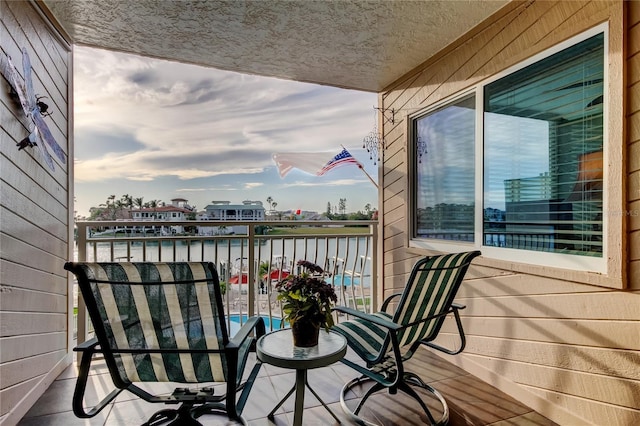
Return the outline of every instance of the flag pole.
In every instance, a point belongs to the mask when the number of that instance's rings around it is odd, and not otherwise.
[[[373,179],[364,169],[364,168],[361,163],[357,160],[357,164],[360,169],[367,177],[376,188],[379,189],[378,185]]]
[[[379,189],[378,185],[374,180],[366,171],[363,166],[358,160],[353,157],[356,162],[358,167],[367,177],[376,188]],[[343,149],[347,150],[346,149],[343,145],[341,145]]]

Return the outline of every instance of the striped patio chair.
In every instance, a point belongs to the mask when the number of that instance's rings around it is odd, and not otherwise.
[[[145,425],[155,425],[169,421],[177,425],[201,424],[195,419],[204,414],[223,413],[232,419],[246,424],[241,414],[261,364],[257,361],[246,379],[242,380],[249,352],[255,349],[254,341],[266,332],[262,317],[250,318],[233,338],[229,338],[225,321],[218,276],[213,264],[208,262],[156,263],[68,263],[64,267],[75,275],[95,331],[95,338],[77,346],[74,350],[83,353],[73,399],[73,409],[76,416],[82,418],[93,417],[112,401],[122,390],[127,390],[148,402],[178,405],[177,409],[158,410]],[[102,354],[116,388],[93,408],[85,411],[84,398],[90,364],[94,354]],[[135,385],[143,382],[175,382],[177,386],[173,392],[152,394]],[[215,395],[213,391],[216,382],[226,382],[226,390]],[[192,388],[178,386],[179,384],[194,384]]]
[[[441,255],[420,259],[413,268],[404,291],[390,296],[383,302],[380,313],[368,314],[346,307],[336,307],[335,311],[345,313],[352,318],[335,325],[333,329],[346,337],[349,346],[357,356],[363,360],[365,365],[346,358],[342,362],[358,371],[362,375],[344,384],[340,398],[342,407],[346,414],[358,424],[376,424],[359,415],[367,399],[374,393],[384,389],[393,394],[400,390],[418,401],[431,424],[440,425],[448,423],[449,411],[445,399],[437,390],[423,382],[415,373],[405,371],[404,363],[411,358],[421,344],[454,355],[464,350],[465,338],[458,311],[465,307],[452,302],[471,262],[481,252],[472,252]],[[446,316],[453,313],[461,341],[460,349],[452,350],[433,343],[439,332]],[[437,398],[442,406],[442,417],[437,421],[426,404],[412,386],[422,388]],[[346,395],[356,386],[362,385],[365,381],[373,383],[359,400],[353,411],[346,403]],[[392,300],[400,296],[393,314],[387,312]]]

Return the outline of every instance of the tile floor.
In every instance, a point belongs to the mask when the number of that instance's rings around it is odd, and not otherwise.
[[[533,426],[556,426],[552,422],[474,377],[425,350],[420,349],[410,362],[412,370],[440,391],[448,401],[450,410],[450,425]],[[71,403],[77,372],[76,366],[72,365],[64,371],[20,422],[18,426],[131,425],[140,425],[163,406],[145,402],[125,391],[93,419],[77,419],[71,410]],[[250,426],[292,425],[294,402],[292,395],[277,412],[272,422],[266,416],[295,383],[295,371],[264,364],[261,369],[243,413],[244,417]],[[369,415],[384,425],[400,425],[425,424],[426,418],[416,403],[401,394],[393,395],[382,394],[373,398]],[[308,382],[344,424],[351,424],[340,408],[339,397],[340,389],[345,382],[356,376],[354,371],[340,362],[327,367],[308,371]],[[110,391],[110,379],[104,363],[98,361],[93,369],[88,386],[87,403],[94,403]],[[304,426],[338,424],[308,390],[305,395]],[[204,425],[235,425],[223,416],[203,416],[198,420]]]

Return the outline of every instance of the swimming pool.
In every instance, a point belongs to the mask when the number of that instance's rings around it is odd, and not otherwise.
[[[337,287],[343,286],[348,287],[352,285],[352,283],[357,286],[360,285],[360,279],[357,277],[353,277],[353,279],[351,275],[345,275],[337,274],[334,276],[326,278],[325,281]],[[367,282],[364,282],[364,288],[369,286]]]
[[[231,314],[228,315],[230,327],[229,332],[229,336],[234,336],[240,329],[242,324],[246,322],[248,317],[247,314],[242,314],[242,321],[240,314]],[[280,329],[282,325],[282,318],[271,318],[266,315],[261,315],[265,323],[265,327],[267,331]],[[288,326],[288,322],[285,321],[284,326]]]

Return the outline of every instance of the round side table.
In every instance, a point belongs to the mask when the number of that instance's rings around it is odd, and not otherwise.
[[[339,424],[340,421],[308,383],[307,376],[307,371],[314,368],[325,367],[342,359],[346,353],[347,346],[346,339],[339,333],[320,331],[318,345],[308,348],[294,347],[291,329],[287,328],[270,332],[263,336],[257,341],[256,350],[257,357],[260,361],[272,365],[296,370],[296,382],[294,386],[268,415],[268,419],[273,419],[275,411],[295,392],[294,426],[301,426],[304,402],[305,385],[318,400],[329,412]]]

